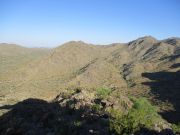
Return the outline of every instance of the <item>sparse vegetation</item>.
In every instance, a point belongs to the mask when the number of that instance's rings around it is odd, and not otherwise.
[[[101,99],[106,98],[109,94],[110,96],[111,91],[112,93],[111,89],[107,88],[97,88],[96,92],[96,96]]]
[[[139,128],[153,128],[154,124],[160,119],[160,117],[157,113],[157,112],[156,108],[149,103],[145,98],[141,98],[134,100],[134,104],[132,108],[131,108],[127,114],[119,114],[115,110],[112,116],[114,117],[110,120],[110,130],[119,135],[126,134],[130,134],[135,132],[139,130],[141,129]]]
[[[77,120],[75,121],[74,122],[74,126],[79,127],[82,125],[82,122]]]
[[[174,133],[179,134],[180,134],[180,123],[176,124],[173,124],[172,127]]]
[[[92,106],[92,110],[96,112],[100,112],[101,111],[103,107],[99,104],[93,104]]]

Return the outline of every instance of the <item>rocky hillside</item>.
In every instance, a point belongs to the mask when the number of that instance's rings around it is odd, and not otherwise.
[[[117,43],[108,45],[94,45],[85,43],[81,41],[74,41],[68,42],[58,47],[52,49],[34,48],[35,49],[26,48],[15,45],[0,44],[0,51],[0,104],[2,105],[18,103],[20,101],[30,98],[36,98],[50,101],[64,90],[68,91],[73,89],[80,88],[89,93],[87,96],[88,102],[94,102],[94,99],[89,99],[90,95],[95,92],[98,88],[108,88],[117,91],[114,95],[114,100],[120,100],[115,95],[119,95],[123,94],[123,97],[146,97],[155,105],[159,106],[159,114],[170,123],[178,123],[180,120],[180,54],[180,38],[170,38],[162,40],[158,40],[150,36],[146,36],[124,44]],[[125,102],[128,102],[129,99],[127,98]],[[121,98],[121,103],[124,98]],[[118,108],[123,108],[119,106]]]
[[[95,92],[91,92],[84,89],[80,89],[70,90],[66,91],[60,93],[53,101],[49,102],[43,100],[30,98],[16,104],[12,105],[7,105],[0,107],[0,109],[10,109],[12,110],[4,114],[0,118],[0,124],[2,125],[0,128],[0,133],[9,135],[14,134],[20,134],[24,135],[35,134],[42,135],[46,134],[61,135],[85,135],[100,135],[123,134],[129,134],[133,132],[138,135],[140,134],[155,135],[173,135],[170,125],[160,117],[154,109],[146,100],[142,99],[130,100],[126,97],[121,94],[117,96],[117,91],[105,89],[101,89],[101,91],[109,91],[110,93],[106,95],[100,93],[100,89]],[[117,128],[119,121],[122,127]],[[140,106],[142,110],[136,108],[136,105]],[[148,129],[148,126],[152,127],[152,130]],[[129,117],[132,119],[123,119]],[[135,124],[131,127],[132,122]],[[149,115],[149,111],[152,113]]]
[[[133,89],[134,94],[146,93],[148,88],[141,83],[145,82],[150,80],[142,75],[143,73],[150,72],[158,72],[162,71],[175,72],[179,70],[179,66],[178,65],[180,61],[179,54],[179,38],[172,38],[160,41],[159,41],[152,37],[148,36],[149,37],[143,37],[125,44],[114,44],[106,46],[102,46],[87,44],[81,41],[76,42],[76,41],[69,42],[51,50],[51,53],[44,56],[38,59],[31,61],[24,65],[20,67],[18,65],[18,71],[11,73],[13,74],[11,78],[7,78],[8,81],[14,79],[15,84],[11,83],[13,88],[13,92],[21,93],[20,97],[23,97],[22,92],[25,95],[32,96],[36,95],[39,97],[51,98],[52,94],[58,92],[61,88],[72,87],[83,87],[94,88],[103,86],[112,87],[116,87],[120,89],[124,89],[126,91]],[[51,92],[51,94],[44,94],[44,96],[42,92]],[[143,87],[140,91],[138,87]],[[51,97],[46,97],[48,95]]]

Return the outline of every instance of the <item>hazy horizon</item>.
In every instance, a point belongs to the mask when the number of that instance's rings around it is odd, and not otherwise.
[[[180,37],[180,16],[179,12],[180,6],[180,2],[177,0],[167,1],[169,0],[159,0],[145,1],[141,0],[129,1],[131,0],[123,1],[114,0],[108,1],[103,1],[87,0],[85,3],[83,0],[69,1],[71,0],[62,1],[54,0],[50,1],[46,0],[33,0],[29,1],[17,0],[12,1],[10,0],[1,0],[0,3],[1,6],[0,11],[0,43],[13,43],[28,47],[55,47],[69,41],[78,41],[80,40],[88,43],[97,44],[109,44],[118,42],[119,43],[125,43],[138,38],[141,37],[150,35],[160,40],[172,37]]]
[[[126,42],[113,42],[105,44],[100,44],[89,42],[88,42],[81,40],[71,40],[63,42],[58,44],[54,44],[53,46],[53,44],[50,46],[42,46],[44,45],[40,46],[28,46],[23,44],[19,44],[14,42],[0,42],[0,46],[2,44],[8,44],[17,45],[22,47],[31,48],[48,48],[46,49],[50,48],[49,49],[58,47],[59,46],[60,46],[69,42],[83,42],[87,44],[98,45],[110,45],[116,43],[120,43],[125,44],[137,39],[149,36],[156,39],[157,40],[162,41],[160,40],[164,40],[170,38],[180,38],[180,37],[169,37],[161,39],[157,39],[157,38],[151,35],[143,35],[145,36],[138,37],[134,39],[130,40]]]

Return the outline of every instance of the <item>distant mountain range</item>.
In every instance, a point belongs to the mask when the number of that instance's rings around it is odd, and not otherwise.
[[[179,112],[180,104],[180,38],[170,38],[163,40],[158,40],[150,36],[142,37],[127,43],[118,43],[107,45],[98,45],[88,44],[81,41],[71,41],[52,49],[38,48],[27,48],[11,44],[0,44],[0,101],[2,104],[7,102],[11,103],[31,97],[46,99],[52,99],[63,89],[70,87],[80,87],[88,89],[91,89],[99,87],[107,87],[119,89],[121,91],[130,95],[139,96],[146,96],[159,103],[159,101],[166,102],[167,104],[171,104],[169,110],[176,108]]]

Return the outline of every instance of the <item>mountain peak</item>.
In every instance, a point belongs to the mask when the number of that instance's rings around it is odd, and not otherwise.
[[[141,40],[152,41],[156,41],[157,39],[152,36],[148,35],[150,36],[146,36],[138,38],[137,40]]]
[[[66,43],[85,43],[85,42],[81,40],[75,41],[77,40],[73,40]]]
[[[78,45],[84,44],[88,44],[83,41],[79,40],[80,41],[70,41],[63,44],[64,45],[75,45],[80,44]]]
[[[176,37],[173,37],[163,40],[163,42],[173,45],[177,45],[180,44],[180,38]]]
[[[157,42],[157,39],[151,36],[143,36],[145,37],[141,37],[128,43],[128,45],[137,45],[145,42],[146,44],[149,43],[153,43]]]
[[[66,47],[64,48],[69,47],[67,48],[72,47],[76,47],[87,46],[88,44],[82,41],[71,41],[67,42],[55,48],[56,49],[64,47],[62,48]]]

